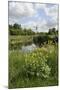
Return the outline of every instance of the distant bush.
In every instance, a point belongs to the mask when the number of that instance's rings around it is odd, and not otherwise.
[[[48,41],[50,41],[55,44],[56,43],[58,43],[58,36],[52,35],[41,35],[33,37],[33,42],[37,45],[41,46],[43,44],[44,46],[44,42],[46,44],[48,44]]]
[[[53,43],[58,43],[58,36],[56,36],[52,39],[53,41]]]
[[[34,43],[39,45],[40,47],[42,43],[43,44],[46,43],[47,45],[49,38],[49,36],[47,35],[39,35],[41,36],[37,36],[33,38]]]

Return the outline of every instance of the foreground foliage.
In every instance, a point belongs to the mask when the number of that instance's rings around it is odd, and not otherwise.
[[[43,47],[35,49],[33,52],[28,53],[24,53],[21,51],[15,50],[17,51],[9,51],[9,88],[12,88],[25,87],[41,86],[57,85],[58,85],[58,58],[57,45],[44,45]]]

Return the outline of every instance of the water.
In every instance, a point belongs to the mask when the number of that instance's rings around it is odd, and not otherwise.
[[[17,51],[26,53],[31,52],[38,48],[38,46],[37,46],[33,43],[25,46],[24,44],[20,49],[16,49],[10,50],[10,53],[13,52]]]
[[[37,48],[35,44],[33,42],[33,44],[25,46],[24,47],[23,45],[21,50],[24,52],[29,52],[33,51]]]

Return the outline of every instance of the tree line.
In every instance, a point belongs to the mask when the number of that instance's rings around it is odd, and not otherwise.
[[[32,28],[26,29],[27,28],[22,28],[21,25],[15,23],[14,25],[9,25],[9,34],[12,35],[34,35],[36,33],[30,29]]]
[[[58,33],[58,29],[57,31],[55,27],[54,29],[54,27],[48,30],[48,32],[35,32],[31,30],[33,29],[29,28],[28,29],[26,28],[22,28],[21,23],[20,25],[16,23],[12,25],[9,25],[9,34],[12,35],[36,35],[34,34],[44,35],[48,34],[49,35],[57,35]]]

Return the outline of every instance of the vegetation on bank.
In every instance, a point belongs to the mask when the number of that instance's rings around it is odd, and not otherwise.
[[[52,35],[47,35],[49,36],[45,35],[25,35],[27,36],[23,35],[17,35],[19,36],[14,35],[10,35],[9,38],[9,49],[12,50],[21,49],[22,46],[31,45],[29,44],[35,43],[37,45],[41,47],[43,45],[45,44],[43,43],[49,44],[47,43],[52,43],[53,44],[58,43],[58,36]]]
[[[37,27],[35,30],[37,31],[35,32],[30,28],[26,29],[28,28],[22,28],[22,26],[16,23],[12,25],[9,25],[9,35],[57,35],[58,33],[58,29],[57,31],[55,27],[54,29],[54,27],[48,30],[48,32],[38,32]]]
[[[50,42],[54,42],[52,43],[58,42],[58,30],[57,30],[54,28],[49,29],[48,32],[37,32],[37,29],[36,32],[32,31],[32,29],[31,28],[27,29],[26,28],[22,28],[22,26],[16,23],[12,25],[9,25],[9,48],[10,50],[15,49],[13,50],[18,49],[22,49],[20,48],[24,45],[27,45],[32,43],[36,43],[34,44],[41,46],[41,44],[47,43]]]
[[[42,47],[37,49],[30,53],[24,53],[24,54],[20,51],[10,51],[9,54],[9,88],[12,88],[25,87],[45,86],[58,85],[58,56],[57,49],[57,45],[45,45]]]
[[[28,87],[32,87],[49,86],[58,85],[58,30],[57,30],[54,28],[49,29],[48,32],[35,32],[31,30],[31,28],[28,29],[24,28],[24,29],[19,25],[15,23],[14,25],[9,25],[9,88],[13,88]],[[21,51],[21,47],[23,46],[33,44],[31,43],[35,43],[35,45],[39,47],[35,49],[35,50],[31,52],[27,52],[25,53]]]
[[[22,36],[10,35],[9,38],[9,49],[12,50],[21,49],[21,48],[23,45],[27,45],[33,43],[33,36],[31,35],[32,36],[26,35],[28,36]]]

